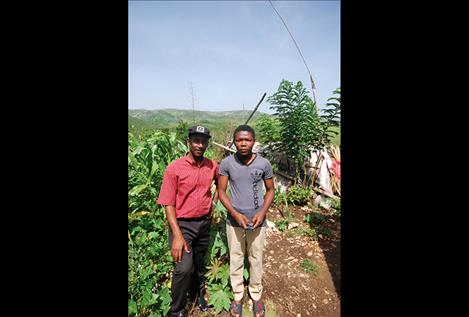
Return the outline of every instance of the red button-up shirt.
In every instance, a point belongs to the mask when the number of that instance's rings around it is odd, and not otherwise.
[[[211,185],[214,180],[216,181],[218,176],[218,166],[216,162],[209,159],[205,158],[199,167],[192,158],[187,155],[170,163],[165,172],[157,203],[163,205],[175,206],[176,210],[176,218],[197,218],[211,213],[212,202]]]

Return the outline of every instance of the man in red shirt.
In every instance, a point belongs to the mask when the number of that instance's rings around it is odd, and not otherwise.
[[[172,302],[170,313],[170,317],[183,317],[187,316],[185,309],[187,295],[192,286],[191,276],[194,271],[197,275],[198,297],[198,305],[203,312],[208,308],[205,296],[204,266],[203,259],[209,245],[212,204],[211,186],[213,181],[217,184],[218,167],[216,162],[204,157],[204,153],[207,149],[210,132],[205,126],[193,126],[189,130],[187,143],[190,151],[183,157],[170,163],[165,172],[157,203],[164,205],[170,229],[168,234],[168,238],[172,257],[176,263],[172,278],[171,292]],[[214,203],[219,199],[216,191],[215,191]]]

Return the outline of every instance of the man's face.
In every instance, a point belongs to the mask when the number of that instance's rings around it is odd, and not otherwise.
[[[202,134],[192,134],[189,139],[188,143],[189,149],[193,157],[195,158],[199,157],[203,157],[205,151],[206,151],[208,144],[208,137]]]
[[[255,140],[251,132],[245,131],[240,131],[236,133],[234,141],[236,148],[240,155],[244,156],[252,153],[253,145],[254,147]]]

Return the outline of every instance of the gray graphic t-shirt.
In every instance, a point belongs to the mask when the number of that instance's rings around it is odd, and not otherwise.
[[[263,191],[264,185],[264,180],[274,177],[270,162],[257,154],[256,158],[248,165],[245,164],[234,154],[222,160],[220,167],[220,175],[228,176],[231,193],[231,201],[234,208],[239,212],[243,214],[251,221],[255,214],[261,210],[264,202],[264,195]],[[227,220],[227,224],[238,227],[240,226],[228,212]],[[265,218],[262,224],[265,227]]]

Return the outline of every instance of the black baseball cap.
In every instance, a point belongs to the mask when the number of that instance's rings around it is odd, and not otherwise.
[[[197,125],[190,127],[188,131],[188,135],[190,136],[192,134],[202,134],[208,137],[208,138],[212,138],[211,137],[209,129],[203,126]]]

